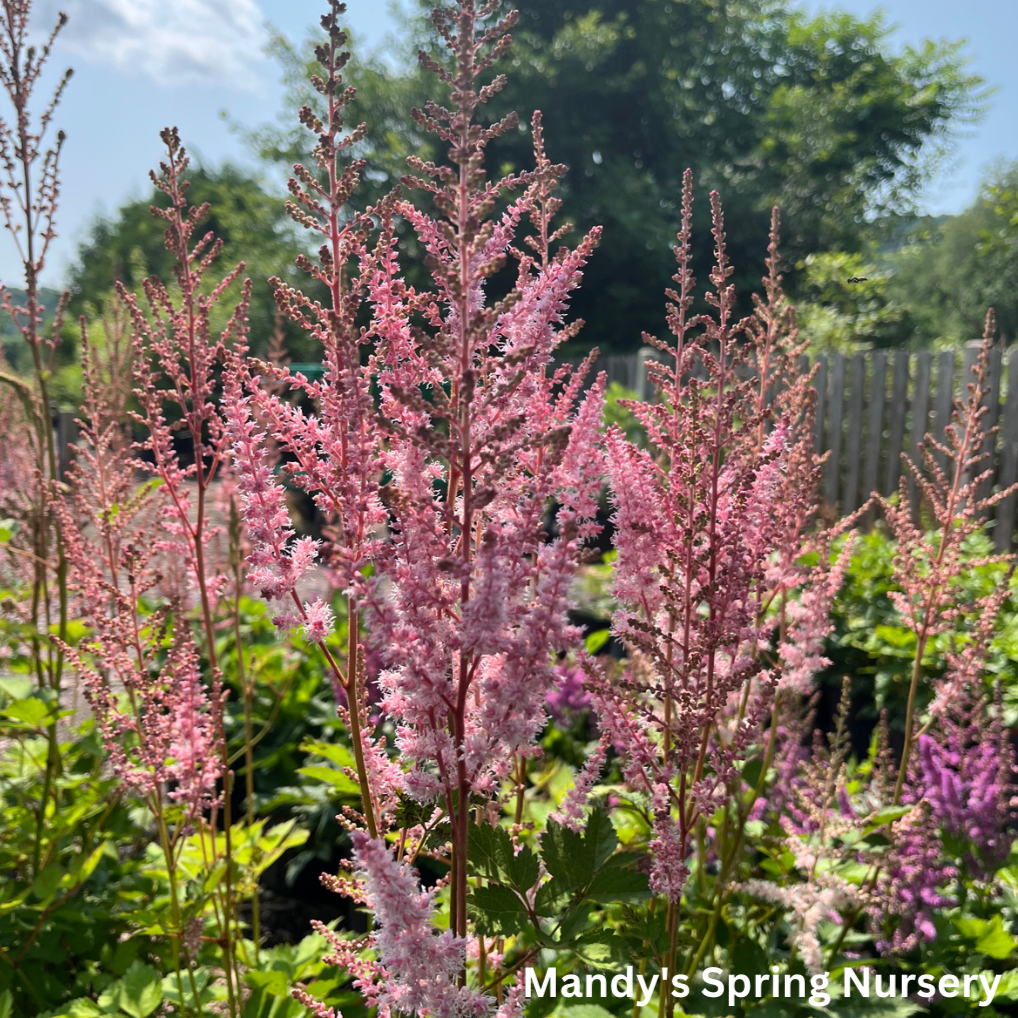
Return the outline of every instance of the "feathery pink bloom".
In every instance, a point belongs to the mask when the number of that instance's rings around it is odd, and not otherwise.
[[[384,987],[377,995],[378,1004],[406,1015],[420,1015],[424,1018],[483,1018],[488,1015],[492,1002],[490,997],[457,983],[465,961],[466,942],[448,930],[438,932],[433,925],[433,894],[422,889],[407,863],[397,863],[384,843],[357,831],[353,835],[357,875],[364,881],[367,903],[374,915],[375,929],[371,935],[384,973]]]

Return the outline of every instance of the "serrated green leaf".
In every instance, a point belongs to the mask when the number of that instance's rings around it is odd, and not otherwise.
[[[976,942],[975,950],[997,960],[1007,959],[1018,946],[1018,942],[1003,927],[1003,918],[999,915],[995,915],[991,921],[988,928]]]
[[[421,804],[400,793],[397,807],[394,816],[394,826],[401,829],[427,825],[434,812],[434,806]]]
[[[486,885],[473,889],[469,899],[470,908],[476,917],[477,931],[483,935],[513,936],[521,932],[530,925],[529,915],[523,902],[516,893],[509,888],[501,885]]]
[[[1018,1000],[1018,969],[1013,969],[1003,975],[994,996],[994,1003],[1012,1003]],[[985,971],[980,974],[986,977],[991,986],[999,973]]]
[[[146,1018],[162,1003],[162,978],[157,969],[136,959],[128,969],[120,983],[119,1008],[133,1018]]]
[[[583,935],[587,930],[590,912],[590,904],[584,900],[565,914],[558,928],[559,941],[561,945],[571,944],[577,938]]]
[[[548,917],[558,915],[572,898],[572,890],[557,878],[553,878],[540,886],[535,897],[535,911],[538,915]]]
[[[648,876],[626,864],[630,861],[623,856],[614,856],[596,872],[587,890],[587,898],[601,904],[623,903],[632,904],[647,900],[650,896]]]
[[[35,697],[29,697],[22,699],[16,700],[9,704],[3,709],[3,713],[14,720],[19,721],[32,728],[38,728],[41,722],[52,713],[43,701]]]
[[[69,1018],[96,1018],[107,1013],[102,1010],[96,1003],[87,998],[79,998],[63,1006],[62,1013]]]
[[[570,888],[584,887],[592,880],[595,870],[601,867],[618,846],[618,838],[604,808],[599,806],[592,811],[582,836],[551,819],[541,840],[542,853],[548,872]]]
[[[110,843],[109,841],[105,841],[96,847],[82,863],[78,868],[67,875],[71,884],[83,884],[93,873]]]
[[[163,999],[161,974],[155,968],[135,958],[127,970],[123,978],[111,984],[100,996],[98,1002],[100,1007],[107,1012],[119,1010],[134,1018],[146,1018],[159,1006]]]
[[[472,872],[485,877],[511,886],[522,893],[529,891],[537,881],[539,874],[539,862],[529,846],[523,846],[517,854],[509,833],[503,828],[484,825],[470,827],[470,864]]]

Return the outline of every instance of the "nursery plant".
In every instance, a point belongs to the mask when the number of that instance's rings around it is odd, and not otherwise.
[[[310,239],[298,262],[307,290],[271,278],[279,314],[322,351],[315,377],[251,355],[245,265],[219,266],[221,246],[187,198],[188,159],[177,128],[163,130],[164,159],[152,177],[174,276],[120,289],[103,322],[79,327],[83,396],[73,465],[63,471],[54,452],[47,385],[61,324],[45,339],[36,285],[56,214],[58,148],[42,148],[56,101],[33,129],[28,101],[50,47],[29,48],[26,0],[3,0],[0,73],[17,115],[0,126],[9,227],[26,251],[26,306],[5,300],[33,354],[34,375],[1,374],[3,420],[33,437],[3,450],[3,874],[0,893],[0,1009],[15,1015],[226,1014],[248,1018],[396,1014],[450,1018],[636,1015],[1007,1013],[1017,1002],[1018,907],[1006,662],[1013,556],[990,554],[983,519],[1007,491],[987,493],[985,408],[993,321],[943,440],[926,439],[899,491],[842,520],[819,502],[814,380],[782,284],[778,210],[774,209],[762,293],[739,319],[720,196],[709,194],[714,265],[703,304],[693,274],[695,180],[684,174],[673,286],[666,291],[649,402],[606,394],[594,352],[577,367],[556,361],[556,350],[583,333],[568,309],[601,231],[568,246],[557,189],[564,175],[540,116],[487,118],[517,15],[494,0],[456,0],[431,16],[441,47],[420,52],[437,98],[407,114],[435,139],[436,161],[411,156],[402,186],[369,206],[357,203],[367,125],[346,126],[354,105],[338,0],[322,16],[314,101],[298,113],[313,138],[313,163],[294,165],[286,209]],[[321,860],[335,918],[313,920],[300,943],[280,943],[263,908],[264,874]],[[530,134],[532,167],[501,177],[485,168],[489,144],[512,131]],[[429,289],[409,284],[400,267],[400,240],[409,230],[428,255]],[[573,613],[580,598],[606,614],[604,629],[586,634]]]

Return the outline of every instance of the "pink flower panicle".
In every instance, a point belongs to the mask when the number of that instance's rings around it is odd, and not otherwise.
[[[826,639],[833,630],[831,611],[834,600],[842,585],[849,566],[854,545],[854,535],[848,535],[832,567],[824,554],[805,584],[800,599],[788,602],[786,609],[788,623],[785,638],[778,644],[783,666],[779,688],[807,695],[813,690],[813,677],[831,663],[822,653]]]
[[[585,824],[586,812],[592,790],[599,778],[606,762],[610,741],[609,736],[602,736],[592,753],[588,756],[576,778],[574,785],[566,794],[559,809],[550,814],[551,818],[577,833],[582,833]]]
[[[773,221],[765,293],[751,321],[736,324],[722,213],[716,193],[711,195],[716,261],[707,298],[714,314],[691,317],[695,281],[691,273],[692,177],[687,171],[683,189],[682,224],[678,237],[676,289],[668,291],[671,344],[647,337],[664,358],[647,366],[659,398],[655,403],[626,403],[648,431],[649,447],[637,450],[616,428],[605,437],[616,559],[613,592],[618,603],[612,628],[639,664],[618,675],[615,692],[598,697],[600,726],[615,733],[623,722],[655,734],[646,748],[618,734],[626,780],[654,794],[654,886],[676,903],[685,877],[690,833],[698,817],[715,812],[737,774],[734,762],[757,753],[780,673],[763,667],[772,637],[766,606],[788,602],[806,606],[789,645],[796,687],[804,686],[817,657],[823,594],[809,591],[819,578],[806,576],[797,565],[808,525],[815,512],[819,462],[813,448],[813,392],[797,365],[802,350],[777,272],[777,217]],[[736,343],[739,331],[749,332],[749,344]]]
[[[385,712],[397,723],[399,752],[411,767],[405,790],[418,798],[493,793],[520,754],[529,754],[545,722],[544,700],[557,677],[554,656],[576,645],[578,633],[567,621],[571,585],[584,541],[592,535],[601,475],[599,439],[603,378],[581,399],[579,377],[549,370],[554,349],[576,330],[565,322],[569,298],[598,237],[592,233],[576,249],[549,254],[548,246],[556,236],[549,224],[558,202],[551,193],[564,168],[550,164],[544,151],[539,118],[535,120],[535,170],[489,182],[484,174],[484,149],[515,122],[514,116],[490,127],[470,126],[481,103],[503,85],[500,77],[480,90],[474,80],[508,45],[507,31],[515,15],[468,42],[459,33],[473,33],[490,12],[463,0],[455,16],[442,10],[436,22],[460,60],[452,110],[434,104],[414,117],[448,144],[456,172],[411,158],[414,175],[403,183],[424,190],[442,218],[436,218],[403,201],[398,208],[433,259],[434,293],[416,294],[396,277],[394,256],[387,255],[372,281],[378,377],[388,432],[384,460],[393,478],[385,493],[392,520],[392,542],[379,550],[379,573],[386,581],[369,595],[372,637],[384,664],[379,680]],[[484,281],[506,261],[507,252],[519,262],[512,298],[494,305],[484,300]],[[542,529],[545,506],[558,500],[558,536],[548,542]],[[511,245],[517,230],[528,217],[535,229],[526,253]],[[495,197],[522,188],[500,217],[489,218]],[[429,325],[426,339],[407,327],[415,312]]]
[[[248,579],[267,600],[280,600],[295,597],[297,585],[317,558],[318,543],[309,538],[297,539],[290,520],[284,487],[275,481],[272,470],[262,454],[261,437],[250,414],[249,398],[243,396],[235,380],[231,377],[224,406],[227,434],[231,443],[242,517],[251,546],[248,556]]]
[[[433,894],[422,889],[407,863],[397,863],[384,843],[356,831],[353,837],[358,876],[365,882],[367,905],[372,909],[376,927],[371,937],[385,975],[385,983],[377,998],[378,1004],[406,1015],[418,1014],[425,1018],[483,1018],[490,1012],[491,998],[456,982],[465,962],[466,941],[448,930],[438,933],[432,924]]]

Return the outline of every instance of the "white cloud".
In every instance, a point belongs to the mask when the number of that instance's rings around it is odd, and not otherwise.
[[[85,59],[130,74],[143,74],[162,84],[214,84],[248,91],[258,82],[254,67],[261,59],[266,36],[263,15],[254,0],[36,0],[33,21],[40,31],[54,21],[59,10],[66,10],[70,20],[61,35],[64,44]]]

